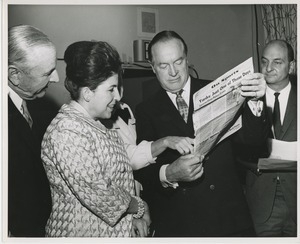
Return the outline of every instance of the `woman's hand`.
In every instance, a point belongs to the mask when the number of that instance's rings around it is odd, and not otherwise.
[[[148,229],[150,226],[151,222],[150,213],[148,205],[144,200],[143,203],[144,201],[144,206],[145,210],[144,214],[142,218],[143,219],[146,221]]]
[[[193,152],[193,149],[194,139],[187,137],[169,136],[164,138],[164,145],[168,148],[170,148],[176,150],[182,155],[189,154]]]
[[[143,217],[139,219],[133,219],[133,226],[131,231],[132,237],[147,237],[149,234],[150,230],[150,226],[151,222],[150,213],[148,205],[145,201],[143,201],[145,210]]]
[[[133,218],[133,222],[131,232],[131,236],[134,237],[147,237],[148,235],[148,228],[146,220],[142,219],[144,218],[138,219]]]

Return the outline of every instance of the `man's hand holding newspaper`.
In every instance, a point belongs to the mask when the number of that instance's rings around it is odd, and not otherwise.
[[[266,82],[264,78],[263,74],[259,73],[252,73],[250,74],[245,76],[241,82],[241,96],[251,98],[252,101],[254,101],[258,100],[264,96],[266,91]]]
[[[193,97],[194,105],[194,111],[193,118],[195,133],[195,139],[194,154],[200,157],[204,156],[218,143],[240,129],[242,125],[241,117],[236,119],[237,112],[244,102],[245,98],[247,98],[253,102],[252,106],[256,106],[256,102],[265,95],[266,87],[266,82],[262,74],[254,73],[252,58],[250,58],[229,71],[195,93]]]

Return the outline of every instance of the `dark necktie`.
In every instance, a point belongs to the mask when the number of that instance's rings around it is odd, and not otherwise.
[[[26,101],[23,100],[22,103],[23,115],[26,120],[28,123],[30,127],[31,129],[32,127],[33,121],[28,110],[27,106]]]
[[[176,101],[178,109],[178,110],[180,114],[183,118],[185,121],[186,122],[187,122],[188,114],[188,107],[186,103],[182,97],[181,95],[183,91],[184,90],[180,90],[180,91],[176,93]]]
[[[273,113],[273,120],[274,132],[274,136],[277,140],[280,135],[281,131],[281,126],[280,113],[280,109],[278,97],[281,94],[277,92],[275,94],[274,92],[275,99]]]

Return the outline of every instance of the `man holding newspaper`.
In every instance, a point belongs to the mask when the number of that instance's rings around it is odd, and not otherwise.
[[[255,171],[248,167],[246,181],[246,195],[257,235],[263,237],[297,237],[297,85],[290,81],[290,76],[293,72],[295,67],[294,53],[290,44],[283,40],[273,40],[266,45],[262,53],[261,68],[267,82],[266,99],[267,110],[270,117],[273,117],[273,124],[270,130],[270,137],[268,140],[268,153],[270,154],[267,158],[259,154],[259,159],[253,158],[246,161],[253,161],[252,165],[255,166]]]
[[[168,149],[156,159],[156,163],[137,171],[136,178],[144,185],[143,197],[149,204],[155,231],[155,236],[160,237],[210,237],[251,236],[255,235],[252,222],[243,192],[235,167],[232,143],[236,141],[250,146],[257,145],[267,137],[267,128],[264,110],[260,99],[265,95],[266,85],[263,75],[253,73],[252,61],[250,60],[230,71],[212,83],[191,77],[188,72],[187,46],[182,38],[173,31],[162,31],[155,36],[149,45],[149,58],[153,70],[161,86],[160,90],[147,100],[138,105],[136,110],[137,132],[138,142],[145,140],[151,141],[166,136],[188,136],[193,138],[196,133],[195,146],[195,151],[187,155],[181,155],[174,150]],[[201,150],[201,132],[211,144],[203,153]],[[208,124],[196,125],[201,120],[206,120]],[[221,98],[223,108],[216,106]],[[206,93],[201,95],[201,89],[208,89]],[[202,116],[202,110],[211,111]],[[215,86],[208,88],[204,86],[212,84]],[[219,128],[212,132],[210,128]],[[206,99],[205,95],[212,95]],[[199,90],[200,94],[194,96]],[[238,119],[241,113],[242,119]]]

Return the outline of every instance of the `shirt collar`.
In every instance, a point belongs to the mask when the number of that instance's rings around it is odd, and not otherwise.
[[[102,132],[106,133],[107,129],[100,121],[101,120],[96,120],[90,116],[88,112],[86,110],[81,104],[74,100],[71,100],[70,104],[69,102],[69,106],[73,107],[75,109],[79,112],[84,115],[86,121],[100,129]]]
[[[70,105],[71,106],[83,114],[87,117],[93,119],[86,110],[81,104],[74,100],[71,100]]]
[[[189,76],[187,81],[184,87],[183,88],[184,92],[188,92],[189,94],[190,90],[190,80],[191,80],[190,76]]]
[[[184,96],[184,93],[188,93],[189,95],[190,91],[190,84],[191,80],[190,76],[189,76],[187,81],[183,88],[181,89],[183,89],[183,93],[182,93]],[[166,92],[170,95],[175,95],[175,93],[168,91]]]
[[[287,86],[283,89],[280,91],[279,92],[281,95],[278,97],[284,97],[288,96],[291,89],[291,83],[289,82]],[[275,91],[268,86],[267,86],[266,90],[266,94],[271,97],[273,97],[275,92],[277,91]]]
[[[22,104],[23,100],[13,89],[8,86],[8,94],[12,101],[19,111],[22,111]]]

